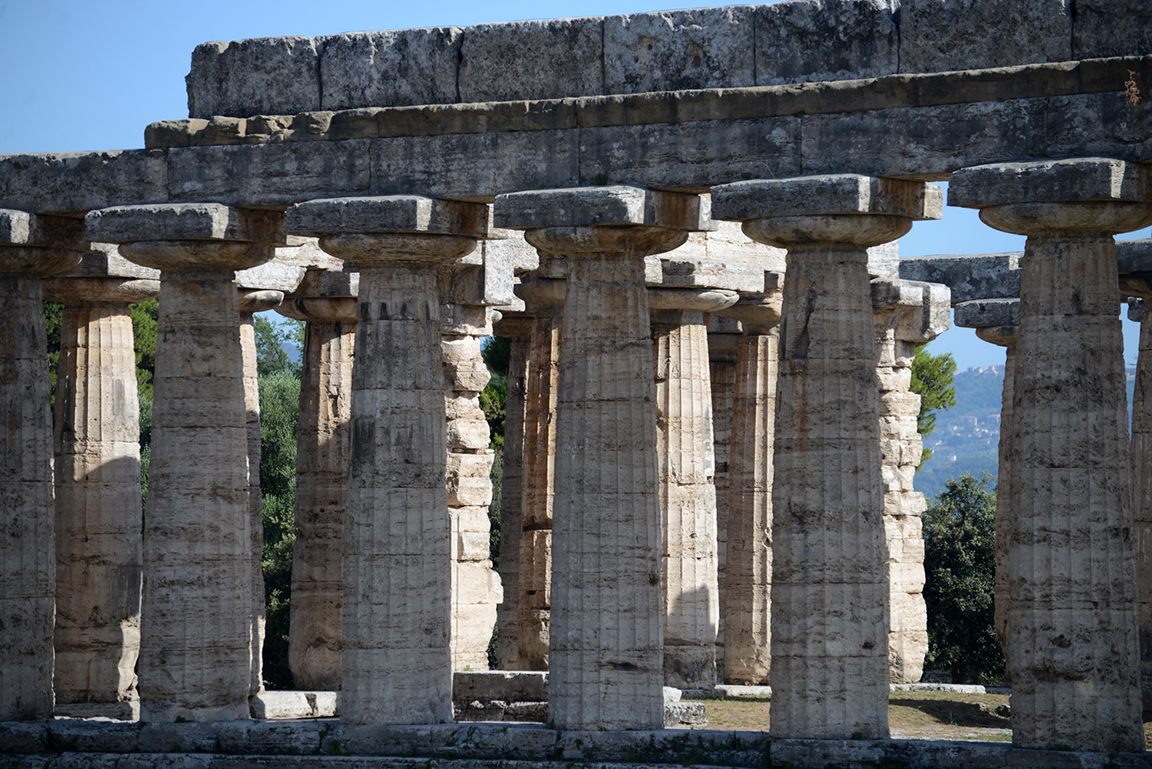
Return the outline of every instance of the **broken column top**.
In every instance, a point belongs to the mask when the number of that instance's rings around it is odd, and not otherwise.
[[[909,310],[902,317],[897,338],[907,342],[924,343],[932,340],[951,327],[950,312],[950,292],[947,286],[936,283],[886,278],[878,278],[871,282],[872,303],[874,310],[889,309]]]
[[[948,203],[955,207],[982,208],[996,205],[1039,202],[1090,201],[1113,201],[1146,202],[1152,200],[1152,173],[1146,165],[1108,158],[1091,157],[1057,160],[991,164],[962,169],[953,174],[949,185]]]
[[[293,234],[315,236],[353,234],[415,233],[458,235],[480,239],[489,236],[489,209],[485,204],[450,201],[412,195],[330,198],[298,203],[288,211],[288,228]]]
[[[528,229],[554,227],[610,226],[645,225],[695,231],[714,229],[708,214],[707,205],[698,195],[666,192],[626,186],[608,186],[541,190],[512,193],[497,196],[494,206],[494,222],[496,226],[511,229]]]
[[[878,214],[905,217],[915,220],[938,219],[942,217],[943,191],[938,185],[854,174],[825,174],[783,179],[745,181],[717,186],[712,189],[712,213],[715,218],[742,221],[773,217],[828,215]]]

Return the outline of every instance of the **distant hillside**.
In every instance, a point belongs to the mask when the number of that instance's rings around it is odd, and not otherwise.
[[[1004,373],[1002,365],[984,368],[970,369],[955,376],[956,406],[938,413],[936,429],[925,444],[933,450],[933,456],[916,476],[914,486],[930,499],[943,490],[946,480],[968,472],[977,477],[983,471],[996,475],[998,470],[999,416],[1001,405]],[[1129,369],[1127,383],[1127,396],[1130,409],[1134,386],[1134,371]]]

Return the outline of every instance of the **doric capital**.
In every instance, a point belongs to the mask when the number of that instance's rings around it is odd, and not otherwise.
[[[624,186],[594,187],[530,191],[498,195],[494,205],[494,222],[496,226],[511,229],[532,230],[542,228],[575,228],[641,225],[687,231],[714,230],[705,201],[698,195],[667,192]]]

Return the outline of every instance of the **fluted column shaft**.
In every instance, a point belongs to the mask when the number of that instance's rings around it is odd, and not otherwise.
[[[344,533],[348,473],[356,299],[352,297],[300,299],[291,302],[290,317],[306,320],[297,447],[295,518],[296,534],[293,551],[289,641],[289,665],[297,688],[338,692],[341,687]]]
[[[722,613],[725,620],[725,682],[750,685],[767,685],[770,681],[771,659],[770,634],[772,559],[772,509],[773,461],[779,333],[747,334],[739,340],[729,476],[729,504],[725,602]]]
[[[727,539],[729,511],[729,470],[732,435],[733,401],[736,384],[736,334],[708,333],[710,380],[712,394],[713,448],[715,467],[714,485],[716,490],[717,574],[720,613],[717,627],[716,652],[717,681],[725,682],[725,639]]]
[[[519,581],[520,565],[519,561],[522,524],[522,490],[526,393],[526,382],[528,375],[528,348],[531,337],[532,318],[506,315],[494,325],[495,334],[510,340],[510,352],[504,432],[500,530],[499,571],[504,597],[497,611],[499,669],[505,670],[519,669],[520,652],[519,635],[520,594]]]
[[[1139,750],[1142,745],[1135,604],[1135,580],[1122,341],[1116,309],[1118,291],[1115,250],[1109,213],[1081,208],[1092,204],[1052,204],[1006,205],[982,210],[981,217],[998,228],[1029,234],[1022,265],[1021,300],[1013,406],[1014,431],[1008,457],[1011,465],[1011,536],[1009,553],[1008,664],[1013,686],[1013,740],[1020,746],[1050,746],[1061,743],[1094,750]]]

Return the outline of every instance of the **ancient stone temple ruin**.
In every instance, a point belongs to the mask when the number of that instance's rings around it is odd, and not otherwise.
[[[323,762],[309,753],[350,752],[382,767],[397,757],[682,762],[677,746],[728,752],[696,763],[823,765],[1048,766],[1047,748],[1082,750],[1142,765],[1142,712],[1152,712],[1151,322],[1152,246],[1113,238],[1152,224],[1152,8],[1140,0],[1005,5],[989,0],[792,0],[773,5],[203,44],[192,53],[188,117],[152,123],[141,150],[0,156],[0,403],[8,433],[0,469],[5,537],[0,565],[0,763],[28,767],[53,750],[86,767],[125,753],[275,754],[284,766]],[[1013,746],[888,740],[888,684],[919,680],[927,647],[921,515],[926,504],[911,482],[922,451],[909,372],[915,349],[949,328],[953,321],[1008,349],[997,516],[997,621],[1011,678]],[[249,722],[262,714],[258,400],[254,399],[252,313],[271,308],[305,322],[289,665],[313,715],[330,715],[338,692],[340,721]],[[666,742],[666,687],[709,690],[721,682],[772,686],[771,735],[691,733]],[[454,673],[485,668],[495,626],[500,669],[547,700],[545,726],[457,728],[453,723]],[[987,226],[1028,236],[1024,254],[899,259],[898,239],[949,205],[977,209]],[[491,437],[477,398],[488,380],[480,340],[496,333],[511,341],[498,572],[490,559]],[[143,511],[129,304],[156,295],[160,306],[149,495]],[[1124,300],[1142,324],[1135,416],[1128,439],[1119,313]],[[44,359],[43,299],[66,306],[54,420]],[[111,715],[116,724],[51,718]]]

